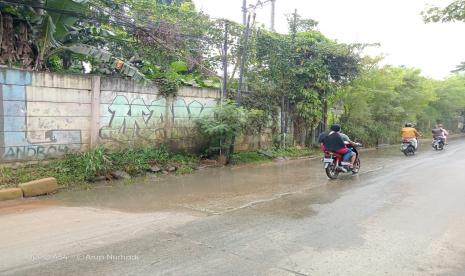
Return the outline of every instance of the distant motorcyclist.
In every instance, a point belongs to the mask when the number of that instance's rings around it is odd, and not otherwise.
[[[447,136],[449,135],[448,131],[444,129],[442,124],[439,124],[435,126],[436,127],[432,129],[433,139],[442,139],[444,142],[444,144],[447,144]]]
[[[405,140],[406,140],[412,143],[416,151],[417,148],[418,150],[418,137],[421,136],[419,132],[415,129],[411,123],[406,123],[404,127],[403,127],[401,131],[402,139]]]
[[[329,134],[325,136],[322,140],[324,150],[332,151],[343,156],[343,162],[350,162],[350,168],[353,168],[354,163],[356,159],[356,154],[348,148],[344,142],[343,136],[340,133],[341,129],[340,125],[335,124],[331,126]]]

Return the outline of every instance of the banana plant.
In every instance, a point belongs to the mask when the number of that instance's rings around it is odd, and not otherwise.
[[[71,52],[91,57],[95,59],[103,62],[112,64],[112,67],[119,71],[123,75],[130,77],[137,81],[147,81],[145,75],[140,72],[137,68],[133,66],[129,63],[115,57],[110,53],[102,49],[93,46],[77,43],[65,46],[62,46],[60,49],[71,51]]]
[[[121,74],[130,77],[135,80],[146,80],[145,76],[135,67],[130,64],[114,56],[109,52],[95,46],[87,45],[82,42],[84,36],[99,37],[105,39],[109,39],[115,35],[111,31],[95,26],[87,27],[80,24],[80,18],[74,15],[85,14],[90,11],[90,7],[93,2],[102,0],[40,0],[38,4],[44,8],[33,9],[32,15],[28,15],[29,21],[32,31],[32,41],[37,50],[37,55],[35,65],[35,69],[39,69],[43,68],[45,63],[50,56],[61,51],[69,51],[73,53],[84,55],[91,58],[108,64]],[[66,10],[66,13],[61,12]]]
[[[36,8],[30,19],[30,23],[32,30],[32,36],[35,47],[37,48],[38,54],[35,67],[37,68],[42,67],[48,53],[55,48],[60,47],[62,41],[66,36],[71,28],[79,19],[78,17],[70,15],[72,12],[78,13],[89,9],[85,4],[89,1],[87,0],[48,0],[46,1],[40,0],[38,5],[44,8]],[[53,10],[60,11],[65,10],[69,12],[68,14],[53,12]]]

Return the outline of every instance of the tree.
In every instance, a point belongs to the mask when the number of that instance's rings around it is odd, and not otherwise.
[[[436,116],[430,118],[433,123],[440,122],[445,123],[450,129],[455,129],[457,120],[460,117],[464,115],[465,109],[465,76],[461,75],[456,75],[436,84],[436,89],[437,99],[430,103],[429,110]]]
[[[250,93],[246,94],[244,102],[247,107],[260,109],[273,116],[278,116],[277,107],[281,105],[281,132],[286,132],[288,128],[288,122],[293,122],[294,137],[300,145],[310,142],[313,130],[320,122],[325,122],[327,110],[326,105],[334,91],[340,86],[348,82],[358,74],[359,55],[352,46],[337,43],[327,38],[318,31],[313,30],[315,23],[309,25],[308,21],[295,16],[290,27],[291,33],[287,34],[279,34],[260,29],[253,33],[252,39],[250,64],[247,73]]]
[[[109,38],[113,33],[90,24],[90,14],[94,14],[103,19],[106,14],[96,9],[98,3],[107,7],[108,0],[42,0],[33,2],[27,2],[23,4],[14,5],[1,4],[0,9],[0,15],[6,19],[3,25],[4,32],[2,38],[2,45],[0,61],[11,66],[15,64],[23,68],[42,70],[47,68],[49,60],[58,54],[64,52],[69,56],[69,52],[85,56],[85,59],[92,59],[109,64],[123,74],[138,79],[143,79],[143,75],[132,65],[116,58],[102,47],[85,44],[94,41],[98,41],[100,37]],[[19,36],[13,34],[19,32]],[[67,62],[63,62],[66,68]]]
[[[442,8],[438,7],[432,7],[422,12],[423,18],[426,23],[436,22],[465,22],[465,0],[457,0],[452,2],[447,6]],[[456,69],[451,72],[455,73],[465,71],[465,62],[460,63]]]
[[[465,22],[465,0],[457,0],[452,2],[447,6],[442,8],[438,7],[431,7],[423,12],[422,12],[425,22],[453,22],[458,21]]]
[[[361,75],[349,84],[338,91],[334,100],[336,102],[342,103],[343,113],[339,119],[343,126],[345,132],[354,138],[360,140],[369,145],[375,145],[381,143],[390,143],[399,140],[399,128],[407,122],[415,123],[426,135],[435,123],[444,122],[450,129],[454,129],[457,118],[465,109],[465,98],[461,95],[465,92],[464,77],[456,76],[444,81],[438,81],[422,77],[420,70],[402,67],[384,66],[379,65],[380,59],[366,58],[363,63]]]
[[[206,153],[209,155],[215,154],[226,155],[228,160],[230,160],[232,152],[230,151],[231,147],[235,141],[235,137],[243,133],[246,129],[248,113],[245,109],[237,106],[234,102],[225,102],[224,104],[215,108],[213,116],[205,116],[196,120],[195,123],[200,134],[206,142]],[[254,115],[254,120],[256,120],[257,115]]]

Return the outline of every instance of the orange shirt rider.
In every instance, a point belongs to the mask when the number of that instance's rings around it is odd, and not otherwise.
[[[403,127],[401,131],[402,135],[402,139],[415,139],[420,136],[419,132],[414,128],[412,127]]]
[[[404,140],[407,140],[413,143],[414,148],[417,149],[418,147],[418,142],[417,138],[422,135],[410,124],[406,124],[404,128],[402,128],[401,132],[403,141]]]

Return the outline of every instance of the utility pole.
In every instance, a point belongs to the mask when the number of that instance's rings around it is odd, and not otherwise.
[[[275,32],[275,8],[276,0],[271,0],[271,31],[274,32]]]
[[[290,110],[289,104],[289,100],[287,96],[283,95],[282,94],[281,101],[281,147],[284,148],[286,147],[287,134],[289,126],[288,125],[290,121],[289,120],[289,108]],[[293,15],[293,19],[291,31],[292,31],[292,47],[295,48],[295,41],[297,29],[296,27],[297,21],[297,9],[295,9],[295,11]],[[273,4],[275,0],[272,1]],[[293,49],[294,53],[295,49]]]
[[[239,107],[241,102],[242,85],[243,87],[244,73],[245,67],[247,60],[248,43],[250,28],[250,24],[251,16],[249,13],[247,20],[247,22],[246,27],[244,31],[244,35],[243,44],[241,52],[241,62],[239,76],[238,91],[237,89],[236,102]]]
[[[243,25],[245,26],[247,22],[247,11],[248,13],[247,4],[247,0],[243,0],[242,10],[243,14]]]
[[[297,9],[295,9],[293,16],[293,38],[295,41],[296,32],[297,34],[297,15],[298,17]]]
[[[227,96],[227,90],[228,70],[228,30],[229,24],[228,26],[228,21],[225,21],[224,39],[223,52],[223,76],[222,99],[225,99]]]

